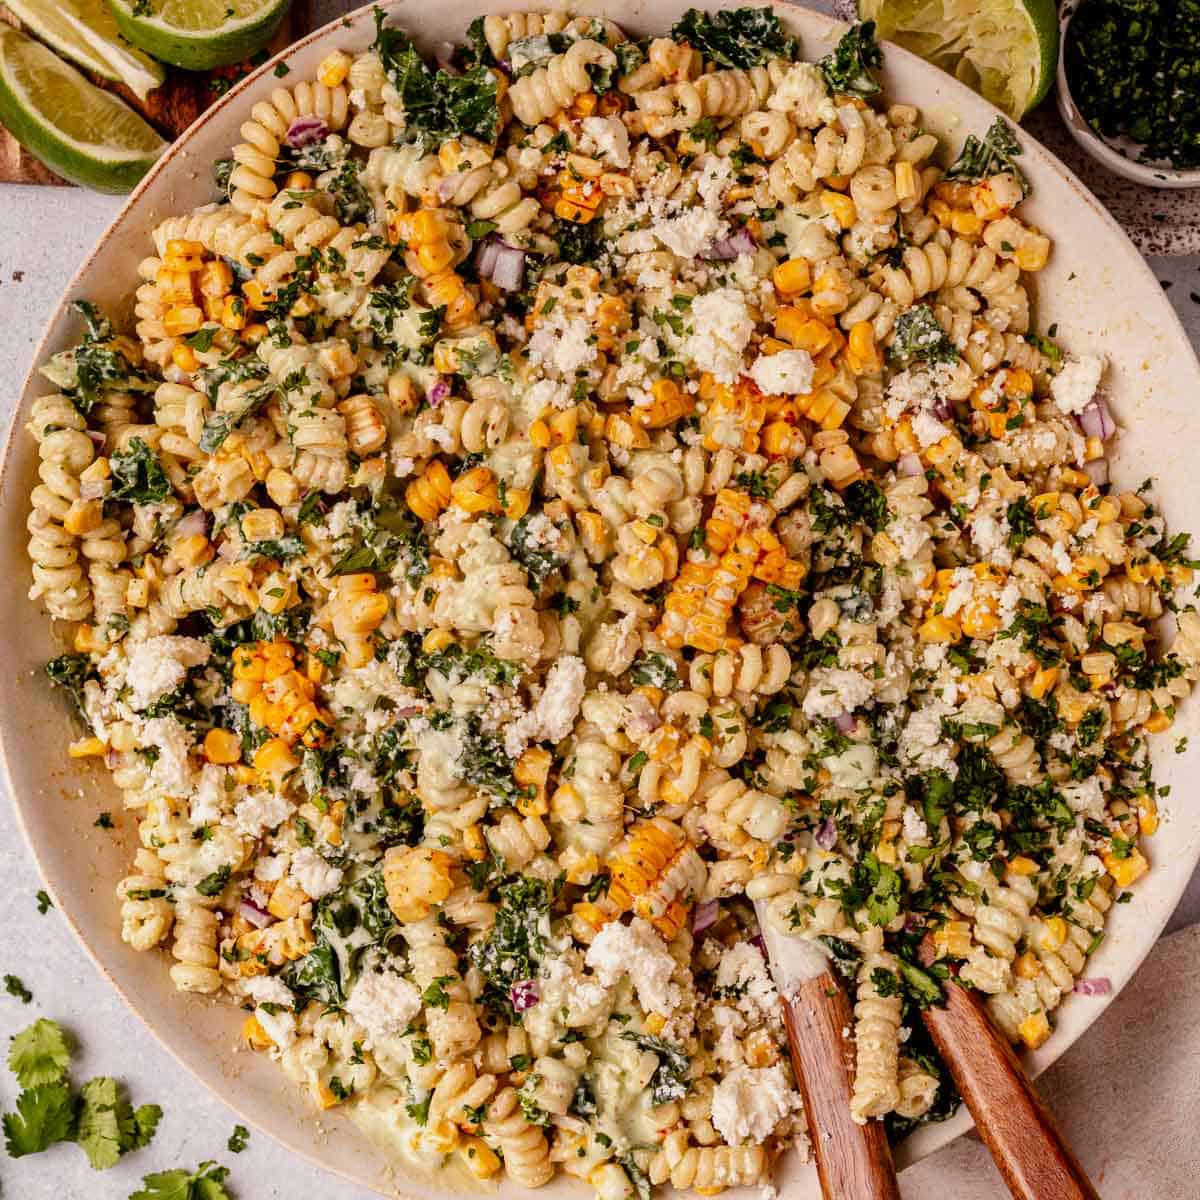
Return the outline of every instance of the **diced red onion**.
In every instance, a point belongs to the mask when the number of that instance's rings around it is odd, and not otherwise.
[[[1083,469],[1093,484],[1099,487],[1109,484],[1109,464],[1107,458],[1098,458],[1085,463]]]
[[[853,731],[857,724],[856,719],[852,713],[846,712],[842,712],[833,720],[840,733],[848,734]]]
[[[87,501],[100,499],[104,497],[106,493],[105,488],[105,481],[99,480],[80,481],[79,490],[80,499]]]
[[[275,922],[275,917],[248,900],[242,900],[238,906],[238,914],[257,928],[263,928]]]
[[[911,451],[900,456],[896,464],[900,475],[911,477],[923,474],[924,468],[918,455]]]
[[[525,252],[511,247],[504,243],[500,243],[491,275],[492,282],[503,291],[510,292],[519,291],[523,281],[525,265]]]
[[[439,378],[433,385],[428,394],[428,399],[431,406],[435,408],[440,406],[450,394],[450,385],[446,380]]]
[[[285,141],[288,146],[294,149],[302,148],[325,138],[329,131],[328,127],[324,119],[315,115],[303,115],[295,118],[290,124],[285,136]]]
[[[232,539],[223,539],[220,544],[217,550],[217,556],[225,562],[235,562],[240,556],[242,547]]]
[[[540,994],[536,980],[530,980],[517,981],[510,990],[510,1002],[515,1012],[523,1012],[535,1006],[540,1001]]]
[[[480,244],[476,251],[476,267],[481,277],[490,278],[496,262],[500,244],[499,239],[489,237]]]
[[[105,765],[110,769],[115,769],[121,764],[121,752],[110,748],[104,753]]]
[[[749,939],[750,944],[754,946],[762,955],[765,959],[769,957],[765,941],[761,934],[757,934]]]
[[[1112,993],[1112,984],[1110,979],[1106,977],[1081,978],[1075,985],[1074,990],[1077,994],[1092,996],[1106,996]]]
[[[207,516],[203,510],[196,510],[186,515],[178,521],[175,527],[175,532],[182,537],[187,537],[205,534],[207,529]]]
[[[743,227],[731,235],[714,241],[702,252],[701,258],[713,261],[733,261],[742,254],[752,254],[758,246],[749,230]]]
[[[1076,419],[1081,429],[1086,436],[1098,438],[1105,442],[1117,432],[1117,425],[1108,408],[1107,402],[1103,395],[1098,394],[1077,414]]]
[[[436,44],[434,51],[435,60],[440,68],[450,74],[459,75],[458,69],[454,67],[452,60],[455,48],[453,42],[443,41]]]
[[[818,847],[826,851],[832,850],[836,844],[838,833],[837,825],[833,818],[829,817],[820,825],[814,835],[814,840]]]
[[[715,923],[719,915],[720,908],[719,901],[714,899],[702,903],[696,906],[693,916],[692,933],[700,933]]]
[[[103,432],[92,430],[88,430],[87,435],[94,445],[101,449],[105,446],[106,436]]]
[[[393,715],[398,718],[405,719],[409,719],[420,715],[424,710],[424,706],[420,704],[403,705],[393,710]]]
[[[954,414],[953,402],[948,399],[944,398],[939,398],[935,403],[933,407],[933,413],[939,420],[944,421],[951,419]]]
[[[915,932],[925,928],[925,923],[924,919],[920,914],[914,913],[909,913],[905,921],[904,928],[906,932]]]

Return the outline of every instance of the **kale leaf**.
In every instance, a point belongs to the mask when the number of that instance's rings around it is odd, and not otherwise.
[[[126,450],[115,452],[110,460],[114,484],[111,498],[136,503],[159,503],[170,494],[170,483],[155,454],[143,440],[135,437],[131,439]]]
[[[1013,132],[1002,118],[997,117],[982,139],[968,134],[959,156],[945,173],[945,178],[976,181],[1004,172],[1012,174],[1019,184],[1024,194],[1028,195],[1030,189],[1027,180],[1013,160],[1021,154],[1021,148]]]
[[[736,9],[709,12],[690,8],[671,30],[672,38],[684,41],[720,66],[744,69],[759,65],[771,57],[795,58],[799,48],[798,39],[786,33],[774,11],[768,7],[745,7]]]
[[[874,21],[855,23],[839,41],[833,52],[821,59],[818,65],[831,93],[866,97],[879,94],[881,87],[870,71],[882,66],[882,53],[874,38]]]

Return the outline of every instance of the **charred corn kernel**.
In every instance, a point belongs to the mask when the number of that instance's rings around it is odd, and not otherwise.
[[[223,327],[232,331],[245,330],[247,306],[245,300],[239,296],[227,296],[222,303],[220,321]]]
[[[833,341],[833,333],[827,325],[795,308],[782,308],[776,313],[775,328],[776,336],[789,344],[792,348],[804,350],[813,355],[819,354]]]
[[[1042,935],[1040,939],[1041,948],[1050,951],[1056,951],[1064,945],[1068,934],[1068,930],[1065,920],[1061,917],[1055,916],[1046,919],[1042,924]]]
[[[1043,1045],[1050,1036],[1051,1030],[1047,1017],[1042,1011],[1031,1015],[1021,1022],[1018,1028],[1019,1035],[1023,1043],[1030,1049],[1036,1049]]]
[[[487,848],[482,828],[476,823],[467,827],[463,832],[463,845],[466,856],[474,861],[480,861],[487,857]]]
[[[350,56],[341,50],[332,53],[321,61],[317,69],[317,81],[327,87],[334,88],[343,83],[347,77],[351,63]]]
[[[847,196],[839,192],[827,190],[821,193],[820,199],[822,207],[826,212],[832,214],[842,229],[849,229],[855,222],[857,218],[856,208],[853,201]]]
[[[651,404],[633,409],[632,417],[636,422],[646,428],[653,429],[662,428],[689,414],[694,410],[696,402],[692,395],[683,391],[673,379],[657,379],[651,386]]]
[[[411,511],[421,520],[433,520],[449,505],[452,491],[452,482],[443,461],[435,458],[429,462],[419,479],[408,485],[405,492],[405,499]]]
[[[476,1137],[469,1137],[462,1140],[458,1147],[458,1152],[467,1168],[474,1177],[481,1180],[490,1178],[500,1171],[502,1164],[500,1158],[484,1141]]]
[[[312,175],[304,171],[293,171],[286,177],[285,190],[311,190],[316,186]]]
[[[199,361],[195,352],[191,347],[184,343],[179,343],[172,348],[171,357],[173,365],[183,371],[190,373],[195,371],[199,365]]]
[[[203,745],[204,755],[209,762],[220,765],[228,765],[238,762],[241,756],[241,743],[237,735],[228,730],[218,727],[212,729],[206,734]]]
[[[775,288],[784,297],[799,295],[811,287],[811,271],[808,261],[802,257],[779,263],[774,269],[772,276]]]
[[[645,428],[635,422],[628,413],[611,413],[606,420],[604,437],[614,445],[622,449],[647,449],[650,445],[649,436]],[[570,455],[560,454],[570,448],[561,445],[551,452],[551,461],[559,465],[554,456],[558,454],[565,465]]]
[[[233,273],[228,263],[219,259],[205,263],[198,276],[197,287],[201,295],[208,298],[221,298],[229,293],[233,284]]]
[[[93,626],[84,624],[79,626],[75,632],[72,643],[76,653],[86,654],[94,652],[103,654],[109,647],[108,638]]]
[[[542,419],[537,419],[529,426],[528,435],[531,443],[537,448],[548,449],[551,444],[551,436],[549,426]]]
[[[895,190],[898,202],[912,199],[918,195],[917,176],[912,162],[895,162],[894,169]]]
[[[963,237],[973,237],[979,235],[985,222],[973,212],[956,209],[951,212],[948,224],[953,231]]]
[[[555,216],[562,220],[577,224],[588,224],[595,218],[598,206],[594,207],[584,207],[580,204],[564,197],[557,200],[554,205],[553,211]]]
[[[495,477],[489,468],[480,466],[471,469],[458,476],[451,485],[450,498],[453,505],[469,513],[500,512]]]
[[[262,774],[277,779],[281,778],[299,765],[286,741],[280,738],[274,738],[261,746],[255,755],[253,765],[256,770]]]
[[[1171,720],[1167,714],[1161,711],[1154,714],[1147,720],[1143,723],[1142,727],[1145,732],[1153,734],[1166,731],[1171,725]]]
[[[1038,869],[1037,865],[1035,861],[1025,856],[1016,856],[1008,862],[1008,869],[1018,875],[1026,877],[1036,874]]]
[[[518,520],[528,512],[532,497],[529,489],[506,487],[501,491],[497,492],[503,514],[511,520]]]
[[[293,885],[285,879],[278,882],[272,891],[268,904],[268,911],[276,917],[282,920],[296,915],[304,904],[308,902],[309,898],[303,890]]]
[[[337,1106],[341,1102],[326,1083],[321,1082],[316,1085],[314,1090],[318,1106],[323,1110],[327,1110]]]
[[[426,654],[433,654],[445,649],[454,643],[454,636],[449,630],[441,629],[433,629],[422,640],[422,651]]]
[[[1048,261],[1051,245],[1049,239],[1037,233],[1027,236],[1017,248],[1013,257],[1022,270],[1033,272],[1042,270]]]
[[[411,848],[394,847],[385,854],[383,865],[383,875],[389,907],[398,920],[404,923],[411,923],[424,919],[431,911],[434,904],[441,903],[451,892],[453,885],[451,875],[453,860],[443,851],[421,846]]]
[[[961,628],[956,620],[938,614],[927,618],[918,629],[918,636],[920,641],[930,643],[956,643],[961,640],[962,634]]]
[[[254,310],[261,310],[267,307],[274,298],[274,293],[256,280],[251,279],[242,284],[242,291],[246,304]]]
[[[803,453],[806,443],[802,433],[794,426],[783,420],[769,422],[763,429],[759,450],[769,458],[797,458]]]
[[[548,814],[549,809],[546,786],[552,761],[551,752],[538,748],[526,750],[517,761],[513,770],[514,781],[520,786],[525,794],[518,798],[516,806],[524,816],[543,816]]]
[[[186,304],[169,307],[163,319],[163,330],[169,337],[176,337],[197,332],[204,323],[204,315],[201,309],[195,305]]]
[[[875,373],[882,369],[882,361],[876,343],[873,325],[868,321],[859,321],[852,326],[849,333],[846,354],[846,363],[855,374],[864,374]]]
[[[1132,848],[1125,857],[1120,858],[1111,850],[1103,853],[1102,858],[1106,869],[1120,887],[1130,887],[1149,871],[1149,863],[1138,848]]]
[[[1044,698],[1048,692],[1052,690],[1056,684],[1059,676],[1059,668],[1053,667],[1051,668],[1041,668],[1036,671],[1029,685],[1028,693],[1032,698],[1040,700]]]
[[[182,239],[168,239],[165,248],[165,256],[178,258],[203,257],[205,250],[204,244],[198,241]]]
[[[831,389],[821,388],[810,395],[801,395],[796,398],[797,406],[803,415],[826,431],[840,428],[850,411],[850,405]]]
[[[245,1020],[242,1027],[242,1037],[249,1047],[256,1050],[264,1051],[271,1048],[274,1043],[260,1023],[255,1015],[251,1014]]]
[[[1159,825],[1159,819],[1156,801],[1154,797],[1143,793],[1139,798],[1137,808],[1139,831],[1146,836],[1151,836],[1157,832]]]
[[[172,547],[171,556],[179,563],[187,567],[197,566],[209,561],[213,558],[214,552],[210,542],[204,534],[193,534],[181,539]]]
[[[1041,964],[1035,955],[1029,952],[1024,952],[1014,962],[1013,970],[1017,977],[1023,979],[1034,979],[1040,974],[1042,969]]]
[[[950,920],[934,931],[933,938],[939,957],[948,957],[963,958],[969,955],[972,947],[971,928],[967,922],[958,920]]]
[[[658,1034],[666,1025],[667,1019],[664,1015],[656,1013],[649,1013],[645,1020],[643,1026],[645,1032],[653,1036]]]
[[[71,743],[68,748],[70,758],[81,758],[101,756],[105,754],[107,747],[101,739],[93,736],[79,739]]]

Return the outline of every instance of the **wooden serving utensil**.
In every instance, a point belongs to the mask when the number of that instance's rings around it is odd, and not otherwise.
[[[1101,1200],[1058,1129],[1055,1120],[1033,1086],[1011,1046],[991,1022],[976,992],[961,987],[947,986],[945,1006],[925,1009],[923,1020],[1000,1173],[1015,1200]],[[937,956],[930,937],[921,944],[921,959],[927,967]]]
[[[861,1125],[852,1120],[850,1106],[854,1080],[853,1013],[849,997],[830,969],[828,957],[804,939],[783,937],[773,930],[760,901],[755,907],[772,971],[782,1000],[793,1069],[803,1100],[823,1196],[828,1200],[901,1200],[892,1154],[883,1124],[874,1120]]]

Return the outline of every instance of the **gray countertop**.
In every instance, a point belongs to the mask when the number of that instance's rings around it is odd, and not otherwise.
[[[230,1110],[186,1073],[123,1006],[54,912],[39,917],[34,896],[42,884],[5,796],[0,809],[0,970],[20,976],[35,995],[29,1006],[0,993],[0,1036],[7,1038],[41,1014],[60,1020],[77,1034],[81,1045],[75,1077],[109,1073],[127,1082],[134,1103],[161,1103],[165,1115],[153,1145],[100,1175],[90,1170],[80,1149],[68,1144],[18,1162],[0,1156],[0,1190],[4,1196],[35,1200],[65,1197],[123,1200],[140,1185],[142,1174],[214,1158],[231,1167],[230,1183],[240,1200],[306,1195],[325,1200],[367,1200],[369,1193],[314,1170],[262,1135],[253,1135],[245,1152],[231,1155],[225,1145],[235,1122]],[[66,189],[7,187],[0,195],[0,412],[5,427],[45,319],[76,268],[119,207],[119,200]],[[963,1140],[904,1176],[907,1200],[952,1196],[957,1200],[1001,1200],[1005,1192],[979,1147]],[[1126,1158],[1141,1165],[1119,1194],[1169,1200],[1195,1194],[1151,1183],[1164,1164],[1145,1150],[1143,1124],[1118,1122],[1103,1124],[1103,1143],[1088,1144],[1087,1129],[1071,1129],[1082,1158],[1091,1169]],[[1200,257],[1150,259],[1196,346],[1200,345],[1200,267]],[[1053,1072],[1086,1076],[1090,1063],[1112,1065],[1088,1050],[1094,1031]],[[1200,874],[1194,880],[1168,927],[1175,930],[1200,919]],[[1122,1008],[1134,1013],[1137,999],[1125,993],[1101,1023],[1119,1028]],[[16,1094],[11,1077],[0,1071],[0,1104],[10,1109]],[[1183,1140],[1194,1171],[1200,1160],[1194,1141]],[[1123,1094],[1110,1081],[1102,1096],[1112,1101]],[[1131,1075],[1145,1075],[1144,1066],[1130,1061],[1124,1067]],[[1152,971],[1166,955],[1160,952],[1145,970]],[[1102,1185],[1105,1196],[1117,1200],[1118,1193]]]

